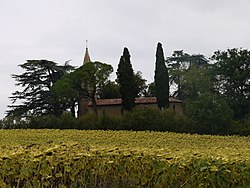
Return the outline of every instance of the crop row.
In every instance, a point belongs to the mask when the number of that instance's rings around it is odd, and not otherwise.
[[[169,151],[163,150],[145,151],[147,150],[133,149],[107,148],[99,149],[93,148],[76,143],[64,143],[58,144],[48,143],[46,147],[37,145],[31,145],[24,147],[17,147],[11,152],[2,153],[0,160],[0,187],[5,187],[9,186],[14,187],[226,187],[245,186],[250,184],[250,164],[245,161],[231,161],[224,158],[202,157],[197,154],[194,154],[187,157],[179,156],[173,156]]]
[[[230,137],[168,133],[150,132],[108,131],[38,130],[0,130],[0,187],[116,187],[236,187],[241,186],[246,187],[250,185],[250,166],[249,137]]]

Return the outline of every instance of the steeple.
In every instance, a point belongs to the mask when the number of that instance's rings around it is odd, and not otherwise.
[[[91,61],[90,58],[88,50],[88,47],[87,42],[88,42],[86,39],[86,49],[84,58],[83,63],[83,64],[87,63]]]

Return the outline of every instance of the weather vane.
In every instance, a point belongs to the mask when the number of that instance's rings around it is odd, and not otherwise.
[[[88,48],[88,40],[86,40],[86,48]]]

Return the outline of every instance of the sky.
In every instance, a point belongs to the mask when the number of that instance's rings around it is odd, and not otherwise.
[[[128,0],[124,1],[118,0],[0,0],[0,87],[0,119],[4,118],[7,105],[11,104],[10,98],[12,92],[23,89],[15,87],[15,80],[11,78],[11,74],[22,74],[22,69],[17,66],[31,59],[44,59],[54,61],[60,65],[69,60],[72,65],[81,67],[86,45],[86,40],[88,40],[89,53],[92,61],[99,61],[113,65],[114,70],[111,79],[116,77],[115,73],[124,47],[128,48],[131,56],[131,60],[134,71],[141,71],[144,78],[152,83],[154,76],[156,44],[160,41],[163,46],[165,57],[171,56],[174,50],[182,50],[190,54],[202,54],[209,58],[216,50],[226,50],[230,48],[244,48],[249,49],[250,43],[250,0]]]

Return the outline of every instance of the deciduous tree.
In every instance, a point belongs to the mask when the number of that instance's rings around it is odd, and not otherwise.
[[[229,49],[226,51],[216,51],[212,57],[215,62],[214,69],[214,79],[215,89],[220,95],[224,97],[230,107],[234,111],[234,115],[236,119],[241,119],[245,117],[250,114],[250,51],[243,49]]]
[[[61,99],[61,102],[66,102],[66,106],[70,107],[71,105],[72,109],[76,104],[77,103],[79,104],[82,99],[86,99],[92,102],[94,111],[97,115],[96,96],[98,92],[101,88],[107,81],[109,76],[113,70],[112,66],[104,63],[98,62],[88,62],[83,65],[71,73],[62,78],[59,82],[55,84],[54,88],[54,92],[56,93],[58,98]]]
[[[177,99],[185,100],[185,89],[184,87],[186,80],[183,76],[190,71],[193,72],[194,70],[198,70],[201,71],[202,69],[206,69],[208,66],[208,61],[203,54],[195,54],[191,55],[187,53],[184,53],[183,50],[179,50],[173,52],[172,56],[168,57],[166,61],[168,65],[169,69],[169,74],[170,84],[173,89],[173,96],[179,98]]]

